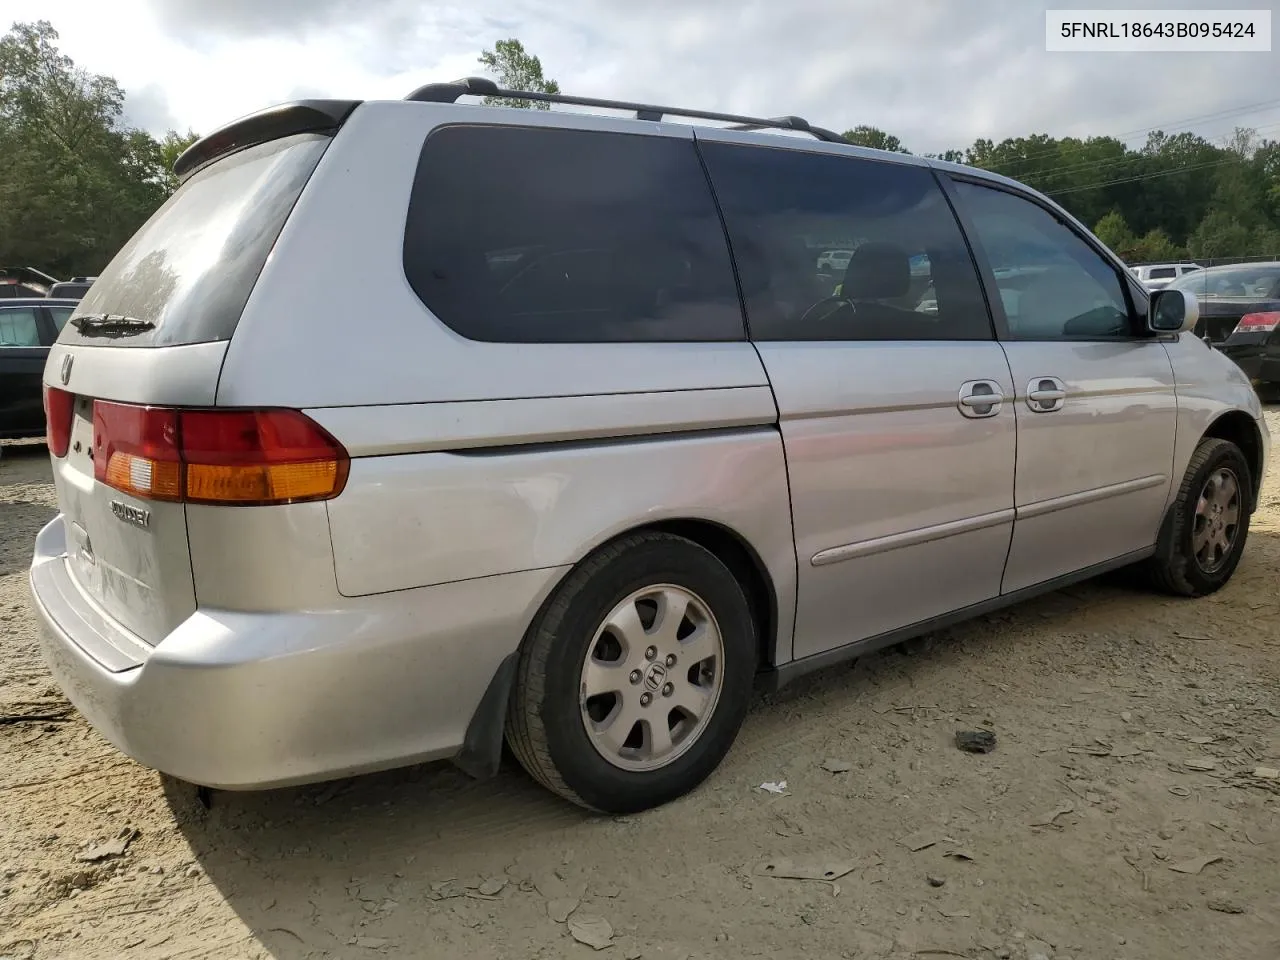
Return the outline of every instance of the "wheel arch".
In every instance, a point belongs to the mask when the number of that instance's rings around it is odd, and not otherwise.
[[[743,589],[757,629],[757,669],[765,669],[775,665],[778,632],[779,604],[773,579],[759,554],[746,538],[731,528],[717,522],[695,518],[680,518],[644,525],[627,531],[623,536],[649,530],[664,532],[683,537],[707,549],[727,566]]]
[[[1214,438],[1229,441],[1241,449],[1250,468],[1250,501],[1251,511],[1257,509],[1263,478],[1263,443],[1260,429],[1254,417],[1248,413],[1240,410],[1229,410],[1212,421],[1199,439]]]
[[[744,591],[758,632],[757,641],[758,669],[763,670],[777,666],[779,639],[782,635],[781,618],[788,613],[779,596],[776,580],[759,551],[746,536],[729,524],[697,515],[683,515],[655,519],[612,530],[585,546],[571,565],[567,566],[548,596],[548,603],[561,582],[583,561],[618,540],[649,531],[668,533],[692,541],[712,553],[730,569]]]
[[[744,535],[724,524],[698,517],[678,517],[640,524],[616,532],[587,549],[573,564],[565,566],[547,592],[533,622],[554,599],[562,583],[584,560],[618,540],[648,531],[663,532],[689,540],[709,551],[726,565],[742,587],[757,630],[757,671],[766,670],[776,666],[780,604],[773,578],[758,552]],[[484,779],[495,775],[499,768],[508,705],[513,692],[517,661],[530,636],[527,631],[515,649],[501,662],[468,726],[463,746],[453,759],[453,763],[473,778]]]

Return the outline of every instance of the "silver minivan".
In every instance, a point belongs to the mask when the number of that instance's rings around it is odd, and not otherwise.
[[[183,184],[101,273],[52,349],[43,381],[60,514],[38,534],[30,577],[50,668],[72,702],[121,751],[176,778],[220,789],[264,789],[448,757],[476,777],[496,771],[505,739],[530,774],[562,796],[598,811],[631,812],[672,800],[707,778],[731,748],[756,685],[776,686],[804,673],[1114,568],[1138,564],[1161,590],[1193,597],[1221,588],[1239,563],[1270,442],[1255,392],[1237,366],[1193,336],[1197,302],[1179,291],[1150,293],[1083,226],[1039,193],[979,169],[855,147],[796,118],[771,120],[539,94],[517,96],[629,112],[628,117],[457,104],[463,95],[514,95],[484,80],[425,86],[401,102],[294,102],[241,119],[197,142],[176,164]],[[821,252],[846,245],[854,250],[837,283],[818,273]]]

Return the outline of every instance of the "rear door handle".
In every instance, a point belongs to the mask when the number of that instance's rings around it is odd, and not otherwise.
[[[1067,394],[1064,383],[1056,377],[1037,377],[1028,382],[1026,397],[1028,406],[1034,412],[1040,413],[1057,411],[1063,408]]]
[[[1002,388],[998,382],[993,380],[975,380],[964,382],[961,386],[958,398],[958,405],[961,413],[967,418],[987,418],[999,413],[1004,400]]]

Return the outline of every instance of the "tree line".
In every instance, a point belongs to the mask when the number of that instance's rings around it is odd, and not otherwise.
[[[14,24],[0,42],[0,266],[33,266],[59,277],[97,274],[115,252],[175,188],[173,161],[197,138],[194,132],[169,131],[159,139],[124,122],[124,92],[113,78],[84,71],[58,49],[58,33],[48,21]],[[1000,141],[979,138],[969,148],[928,155],[1008,175],[1049,195],[1097,232],[1098,237],[1128,262],[1280,254],[1280,141],[1260,138],[1256,130],[1239,127],[1227,141],[1217,145],[1194,133],[1151,131],[1142,147],[1131,147],[1117,137],[1057,138],[1042,133]],[[545,76],[541,61],[512,37],[483,52],[478,62],[506,89],[559,93],[558,84]],[[842,134],[854,144],[909,154],[899,137],[864,124]],[[545,102],[487,100],[512,106],[545,109]]]
[[[1003,174],[1045,193],[1093,229],[1099,238],[1129,263],[1174,259],[1280,255],[1280,141],[1260,138],[1253,128],[1238,128],[1223,144],[1215,144],[1194,133],[1151,130],[1142,146],[1134,148],[1116,137],[1056,138],[1043,134],[1002,140],[979,139],[967,149],[927,155]],[[897,137],[864,125],[844,133],[847,140],[864,146],[907,152]]]
[[[195,134],[172,131],[158,139],[123,122],[124,92],[113,78],[81,70],[57,48],[58,34],[48,21],[15,24],[0,41],[0,267],[33,266],[59,278],[95,274],[177,186],[171,172],[174,159],[195,139]]]

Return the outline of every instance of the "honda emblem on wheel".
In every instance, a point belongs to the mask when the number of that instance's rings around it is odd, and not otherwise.
[[[667,673],[665,665],[660,662],[655,662],[649,667],[644,679],[644,684],[649,690],[656,691],[660,689],[666,681]]]

